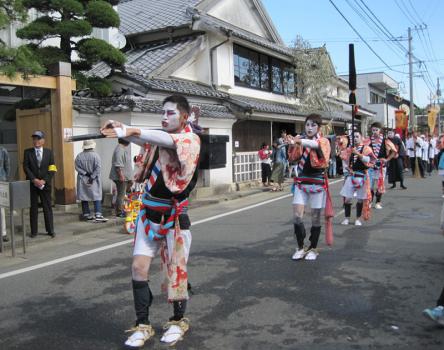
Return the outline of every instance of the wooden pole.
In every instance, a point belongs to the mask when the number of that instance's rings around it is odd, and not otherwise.
[[[72,129],[73,125],[72,114],[72,90],[71,67],[70,63],[60,62],[50,68],[50,74],[55,76],[57,84],[56,89],[51,91],[51,98],[52,120],[53,130],[52,128],[53,149],[56,165],[58,170],[55,176],[55,203],[64,205],[76,203],[75,183],[74,158],[73,144],[64,142],[65,129]]]

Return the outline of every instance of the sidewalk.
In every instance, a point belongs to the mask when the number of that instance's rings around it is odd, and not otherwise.
[[[27,246],[35,245],[62,238],[66,240],[71,236],[76,236],[103,228],[115,226],[121,226],[122,234],[126,234],[124,230],[125,219],[116,217],[112,208],[108,207],[102,207],[104,217],[110,219],[106,222],[90,222],[80,220],[81,209],[79,203],[78,208],[67,212],[53,208],[54,220],[54,226],[56,237],[52,238],[46,234],[42,208],[39,209],[39,233],[37,237],[33,238],[30,237],[29,218],[27,211],[25,213],[25,219],[26,237]],[[263,187],[262,184],[249,187],[247,186],[241,186],[238,191],[216,195],[210,195],[206,197],[190,199],[190,210],[202,207],[257,194],[270,191],[272,187]],[[22,226],[20,213],[14,216],[15,225],[15,243],[16,249],[22,249]],[[9,242],[4,242],[3,245],[4,250],[3,254],[10,254],[11,250],[11,244],[10,231],[8,226],[8,232]],[[277,193],[288,193],[290,184],[292,183],[292,179],[286,179],[284,184],[285,188],[284,192]]]

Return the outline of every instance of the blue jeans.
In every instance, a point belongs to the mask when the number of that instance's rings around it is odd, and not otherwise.
[[[328,171],[328,175],[332,177],[335,177],[336,175],[336,159],[334,156],[332,159],[331,157],[330,165]]]
[[[87,201],[81,201],[82,209],[83,216],[89,216],[90,214],[89,202]],[[100,215],[102,214],[101,205],[101,201],[99,200],[95,201],[93,201],[94,205],[94,209],[95,215]]]

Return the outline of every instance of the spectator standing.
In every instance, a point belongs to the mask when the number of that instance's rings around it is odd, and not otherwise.
[[[421,138],[417,136],[417,132],[413,131],[410,138],[407,141],[406,146],[407,150],[410,160],[411,171],[413,176],[415,175],[416,167],[417,165],[421,177],[424,177],[424,170],[422,160],[422,152],[423,142]]]
[[[427,171],[428,167],[429,158],[428,155],[429,147],[429,143],[427,138],[425,135],[421,135],[422,142],[421,157],[423,166],[423,171],[421,175],[424,179],[425,177],[425,172]]]
[[[436,140],[429,135],[428,138],[428,148],[427,152],[428,158],[428,162],[427,171],[430,177],[432,174],[432,172],[434,168],[435,148],[436,144]]]
[[[117,190],[116,207],[116,216],[119,217],[124,218],[126,215],[123,209],[123,201],[127,190],[130,185],[131,187],[132,179],[132,174],[130,153],[128,148],[129,142],[124,139],[120,138],[118,140],[118,144],[114,150],[112,158],[112,164],[110,172],[109,178],[114,181]]]
[[[54,173],[57,169],[54,163],[54,156],[52,150],[44,147],[45,141],[45,135],[43,131],[37,130],[32,134],[33,148],[29,148],[24,151],[23,168],[26,175],[26,179],[30,181],[30,196],[31,202],[30,215],[31,237],[36,237],[38,233],[38,202],[40,198],[43,209],[46,230],[48,235],[54,238],[55,236],[53,221],[53,215],[51,203],[51,197],[52,187],[51,182]]]
[[[278,141],[274,143],[273,162],[273,168],[271,178],[271,180],[274,182],[272,191],[274,192],[283,190],[282,184],[284,180],[285,162],[286,164],[285,144],[281,143],[283,141],[279,139]]]
[[[259,158],[261,162],[261,166],[262,180],[263,186],[266,187],[270,186],[271,168],[271,156],[272,152],[269,148],[269,145],[264,142],[261,147],[261,148],[258,153]]]
[[[104,222],[108,221],[102,214],[101,202],[102,198],[101,167],[101,160],[98,154],[94,150],[96,146],[95,142],[92,140],[85,140],[83,143],[83,152],[78,154],[75,160],[75,166],[77,173],[77,199],[81,200],[82,210],[82,219],[90,221]],[[94,205],[94,216],[90,214],[89,201],[92,201]]]
[[[290,171],[288,159],[288,148],[289,146],[287,140],[287,133],[285,129],[281,130],[281,136],[278,140],[278,144],[280,145],[284,145],[285,150],[284,151],[285,156],[284,167],[284,177],[290,177]]]
[[[10,175],[10,162],[9,155],[7,151],[4,147],[0,146],[0,181],[8,181],[8,179]],[[0,225],[3,242],[8,242],[9,240],[7,236],[6,229],[6,223],[5,208],[1,207],[0,210]]]

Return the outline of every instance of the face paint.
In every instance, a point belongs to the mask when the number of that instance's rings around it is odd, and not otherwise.
[[[354,133],[354,141],[355,145],[360,145],[362,140],[361,141],[361,137],[360,133]]]
[[[318,132],[319,127],[317,123],[316,123],[311,120],[307,120],[307,121],[305,124],[305,131],[306,135],[310,138],[314,137]]]
[[[389,131],[388,133],[388,137],[391,138],[395,137],[394,136],[394,132],[393,131]]]
[[[167,132],[171,132],[176,131],[181,127],[180,115],[180,111],[177,108],[177,103],[167,102],[163,107],[163,112],[161,121],[162,125],[162,129]]]
[[[380,128],[374,127],[371,128],[372,135],[376,136],[379,135],[380,131]]]

